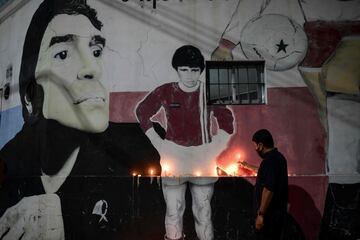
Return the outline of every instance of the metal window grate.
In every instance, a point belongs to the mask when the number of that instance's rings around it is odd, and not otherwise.
[[[265,104],[266,101],[265,96],[265,61],[206,61],[206,83],[207,103],[208,105],[237,104],[243,105],[244,104]]]

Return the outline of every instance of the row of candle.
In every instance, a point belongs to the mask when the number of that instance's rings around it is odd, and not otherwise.
[[[239,176],[239,167],[241,164],[241,155],[240,153],[236,153],[235,158],[236,158],[236,162],[229,164],[226,168],[218,167],[217,170],[216,174],[219,176]],[[173,175],[172,173],[169,165],[163,162],[162,167],[162,177],[172,177]],[[151,167],[148,171],[149,175],[146,175],[146,177],[150,177],[150,181],[152,185],[155,176],[157,179],[158,184],[160,184],[160,176],[156,176],[154,171]],[[141,184],[140,183],[140,178],[143,176],[140,174],[138,174],[135,172],[132,174],[134,178],[137,177],[137,185]],[[194,171],[193,176],[199,177],[203,175],[202,174],[201,171]]]

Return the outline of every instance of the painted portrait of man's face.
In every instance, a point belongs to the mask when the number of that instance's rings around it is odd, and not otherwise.
[[[47,119],[53,119],[66,126],[88,132],[98,133],[103,131],[107,128],[109,119],[109,99],[108,94],[101,82],[102,74],[102,55],[105,44],[105,40],[100,31],[95,28],[87,17],[83,15],[73,15],[61,14],[54,17],[48,26],[42,40],[35,75],[37,84],[42,86],[44,93],[43,115]]]
[[[185,86],[189,88],[195,87],[198,83],[201,72],[201,71],[200,67],[192,67],[184,66],[180,66],[177,68],[177,72],[179,77],[179,81]]]

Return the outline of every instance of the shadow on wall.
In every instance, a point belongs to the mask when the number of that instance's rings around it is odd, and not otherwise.
[[[318,234],[320,229],[321,219],[321,215],[319,211],[315,205],[314,201],[308,192],[302,188],[298,186],[294,185],[289,185],[289,209],[288,211],[290,214],[297,222],[303,231],[305,235],[307,240],[313,240],[318,239]]]
[[[245,179],[237,177],[233,178],[224,177],[219,179],[215,186],[215,190],[212,203],[213,209],[213,222],[215,230],[215,240],[227,240],[254,239],[254,232],[255,230],[254,225],[255,221],[253,203],[253,196],[254,186]],[[287,216],[287,223],[283,240],[305,240],[304,234],[300,226],[297,218],[290,213]],[[299,187],[295,186],[289,186],[289,193],[298,192]],[[307,194],[306,197],[311,200],[311,196]]]

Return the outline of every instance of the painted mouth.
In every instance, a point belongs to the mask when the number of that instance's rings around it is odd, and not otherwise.
[[[81,98],[80,98],[73,102],[75,103],[72,104],[77,105],[78,105],[84,102],[99,102],[103,103],[105,102],[105,98],[101,97],[83,97]]]

